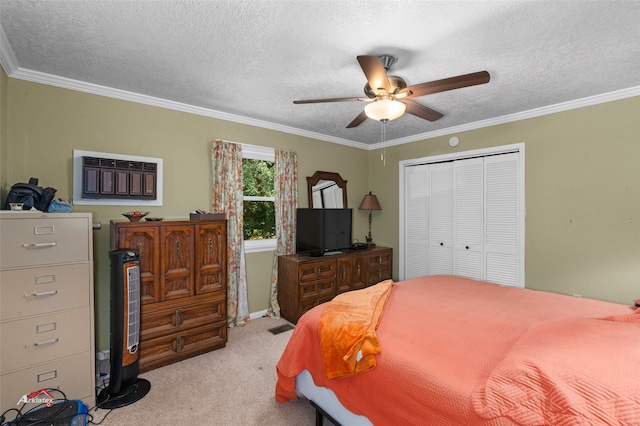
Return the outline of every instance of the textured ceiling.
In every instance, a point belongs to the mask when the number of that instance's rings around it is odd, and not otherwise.
[[[46,1],[0,0],[0,62],[9,76],[164,106],[362,147],[381,144],[381,123],[369,119],[352,130],[345,127],[361,112],[364,105],[358,102],[293,105],[293,99],[361,97],[366,80],[355,56],[391,53],[399,58],[389,73],[403,77],[409,85],[485,70],[491,74],[490,83],[421,97],[417,101],[444,114],[443,118],[432,123],[407,114],[385,125],[386,143],[400,143],[520,115],[583,103],[588,99],[612,99],[640,95],[640,1],[284,1]]]

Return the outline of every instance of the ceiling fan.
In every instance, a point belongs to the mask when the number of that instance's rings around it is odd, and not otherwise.
[[[452,90],[465,87],[488,83],[491,78],[487,70],[414,85],[408,86],[403,78],[387,74],[388,69],[398,60],[394,55],[385,54],[380,56],[360,55],[357,59],[368,81],[363,90],[367,97],[335,98],[325,99],[297,100],[293,101],[294,104],[301,104],[335,102],[348,102],[353,101],[368,102],[364,109],[346,128],[352,128],[361,124],[367,117],[384,122],[398,118],[405,112],[429,121],[436,121],[444,115],[411,99],[430,94]]]

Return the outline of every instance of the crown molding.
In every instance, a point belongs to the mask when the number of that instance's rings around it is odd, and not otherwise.
[[[6,40],[4,32],[0,25],[0,63],[9,77],[107,97],[203,116],[262,128],[371,151],[385,147],[400,145],[447,135],[454,133],[473,130],[542,116],[637,96],[640,96],[640,86],[630,88],[561,103],[507,115],[446,128],[374,144],[367,144],[329,136],[318,133],[283,125],[168,100],[52,75],[35,71],[17,68],[15,56]]]
[[[637,96],[640,96],[640,86],[629,88],[616,91],[575,100],[552,105],[516,113],[494,118],[441,129],[434,131],[415,135],[408,137],[396,139],[367,146],[367,150],[372,150],[424,140],[442,136],[450,135],[454,133],[468,131],[537,117],[605,103],[624,99]]]
[[[17,61],[14,53],[6,37],[6,35],[1,25],[0,26],[0,64],[6,72],[9,77],[17,70]]]
[[[334,143],[367,150],[368,145],[366,144],[329,136],[292,127],[210,109],[131,92],[57,76],[45,73],[19,68],[9,71],[10,67],[5,67],[4,62],[0,62],[7,73],[9,77],[23,80],[87,93],[173,110],[258,127]]]

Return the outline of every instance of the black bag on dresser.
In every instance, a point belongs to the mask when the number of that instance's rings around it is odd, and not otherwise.
[[[5,205],[5,210],[10,210],[10,203],[23,203],[23,210],[30,210],[33,208],[45,212],[53,199],[57,190],[51,187],[43,188],[38,185],[38,179],[33,177],[29,179],[29,183],[17,183],[13,185],[7,197]]]

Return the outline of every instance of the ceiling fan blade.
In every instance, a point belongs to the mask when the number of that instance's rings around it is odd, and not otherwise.
[[[346,126],[346,128],[351,128],[356,127],[361,124],[361,123],[367,119],[367,116],[364,110],[353,120],[353,121]]]
[[[361,101],[365,102],[374,100],[367,97],[352,97],[350,98],[336,98],[322,99],[300,100],[294,100],[293,103],[296,104],[322,103],[333,102],[340,102]]]
[[[472,73],[458,76],[410,86],[400,91],[397,98],[408,97],[415,97],[452,90],[470,86],[488,83],[490,80],[490,74],[486,71]]]
[[[443,117],[443,114],[439,112],[425,106],[414,101],[405,99],[398,100],[406,105],[406,112],[410,114],[429,121],[435,121]]]
[[[389,93],[391,89],[390,83],[380,57],[372,56],[361,55],[356,57],[366,77],[370,87],[375,91],[382,89]]]

